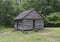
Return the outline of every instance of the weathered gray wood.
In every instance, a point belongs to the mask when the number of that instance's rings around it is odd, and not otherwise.
[[[19,20],[18,23],[18,29],[22,29],[23,27],[23,20]]]
[[[32,10],[25,11],[18,15],[14,20],[16,20],[14,24],[14,28],[22,30],[29,30],[34,28],[35,29],[39,29],[44,28],[44,21],[42,16],[38,14],[35,10],[31,9]],[[18,22],[17,23],[17,21],[18,21]]]
[[[36,29],[40,29],[44,27],[44,23],[42,19],[38,19],[40,20],[35,20],[35,27]]]
[[[23,20],[23,26],[24,30],[29,30],[33,28],[33,20]]]
[[[23,18],[25,19],[38,19],[42,18],[36,11],[32,11],[32,12],[28,14],[28,15]]]
[[[35,20],[35,24],[43,24],[43,20],[41,19],[37,20]]]

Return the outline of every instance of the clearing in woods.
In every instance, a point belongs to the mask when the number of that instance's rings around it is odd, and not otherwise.
[[[28,33],[26,34],[22,33],[21,31],[11,32],[13,29],[14,28],[6,28],[0,29],[0,42],[60,42],[60,27],[58,28],[46,28],[43,30],[39,30],[38,32],[30,31],[24,31]],[[2,28],[1,26],[0,28]]]

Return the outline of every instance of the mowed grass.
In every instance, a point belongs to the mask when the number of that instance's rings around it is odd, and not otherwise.
[[[46,28],[43,30],[39,30],[38,32],[32,31],[24,31],[28,33],[24,34],[24,33],[20,31],[12,32],[13,28],[6,28],[2,27],[5,29],[1,29],[0,32],[0,42],[60,42],[60,27],[58,28]],[[0,28],[2,28],[1,26]]]

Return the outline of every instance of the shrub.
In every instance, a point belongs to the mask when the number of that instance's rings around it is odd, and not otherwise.
[[[56,26],[58,25],[56,24],[60,24],[60,12],[55,12],[57,13],[53,13],[49,15],[45,18],[45,24],[49,24],[47,25],[52,24],[49,26],[53,26],[51,25]]]

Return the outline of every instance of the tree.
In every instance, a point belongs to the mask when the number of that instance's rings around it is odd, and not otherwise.
[[[13,18],[14,18],[20,13],[25,10],[32,9],[30,8],[35,8],[36,11],[45,17],[51,14],[51,13],[58,12],[60,11],[60,0],[0,0],[0,24],[4,26],[12,26],[11,22],[12,23],[13,22]]]

